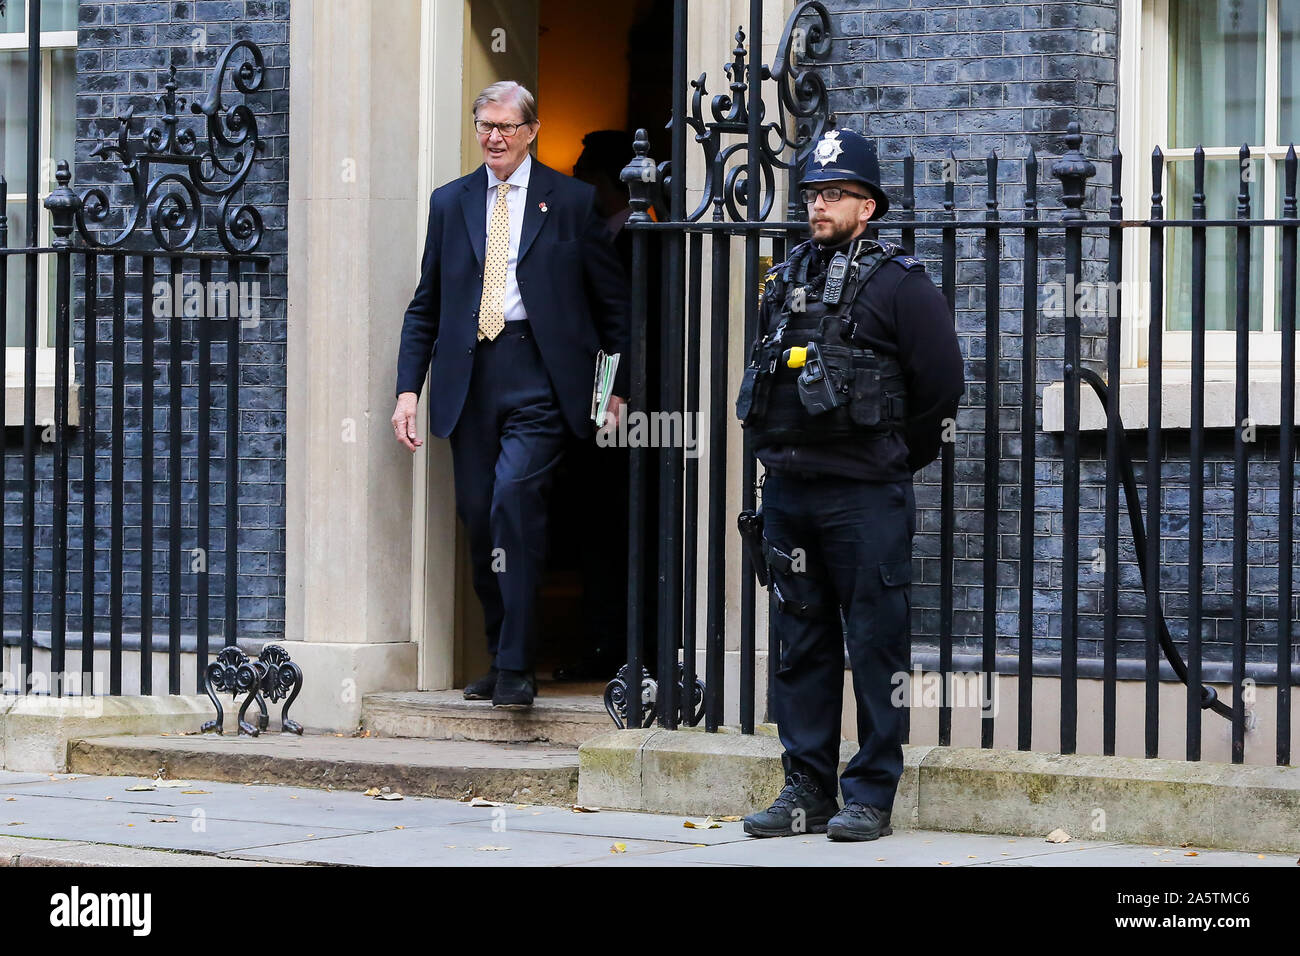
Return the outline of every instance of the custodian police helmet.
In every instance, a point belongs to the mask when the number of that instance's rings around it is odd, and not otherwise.
[[[802,176],[799,182],[800,187],[814,183],[838,180],[852,180],[863,184],[877,202],[871,219],[878,219],[887,213],[889,206],[888,198],[879,186],[880,174],[876,147],[859,133],[848,129],[830,129],[825,132],[805,159]]]

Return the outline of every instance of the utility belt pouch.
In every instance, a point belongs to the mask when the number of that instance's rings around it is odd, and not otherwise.
[[[855,424],[868,427],[880,424],[882,417],[883,396],[879,364],[874,354],[869,350],[862,350],[854,357],[853,377],[849,407],[850,420]]]
[[[752,364],[746,367],[736,402],[736,416],[742,423],[746,422],[754,408],[754,399],[758,376],[760,370]]]
[[[797,380],[798,395],[806,411],[811,415],[817,415],[831,410],[845,403],[847,396],[845,385],[845,368],[836,353],[841,350],[811,342],[807,346],[805,364]]]

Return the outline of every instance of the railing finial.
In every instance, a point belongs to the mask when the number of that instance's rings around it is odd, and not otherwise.
[[[44,206],[51,212],[52,228],[55,234],[53,246],[57,248],[67,248],[71,243],[70,237],[73,230],[75,220],[81,209],[82,200],[69,186],[71,175],[67,160],[58,160],[55,177],[59,186],[44,200]]]
[[[620,180],[629,186],[629,204],[633,210],[628,222],[647,222],[651,221],[648,211],[652,201],[652,191],[658,180],[657,167],[648,154],[649,146],[647,129],[638,128],[635,134],[633,146],[635,155],[620,172]]]
[[[1062,217],[1066,220],[1076,220],[1085,218],[1081,208],[1084,201],[1087,181],[1096,174],[1096,166],[1079,151],[1083,140],[1079,121],[1072,121],[1068,124],[1065,139],[1068,151],[1052,165],[1052,175],[1062,181],[1063,200],[1066,210]]]

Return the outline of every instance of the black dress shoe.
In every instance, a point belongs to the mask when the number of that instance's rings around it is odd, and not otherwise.
[[[494,666],[488,674],[466,685],[463,692],[464,699],[471,700],[491,700],[498,680],[498,671]]]
[[[796,771],[787,777],[787,783],[772,805],[767,810],[744,817],[743,831],[757,837],[776,837],[825,832],[828,822],[839,809],[838,802],[824,793],[818,784],[805,774]]]
[[[501,670],[498,674],[498,678],[492,698],[493,708],[514,709],[523,709],[532,706],[537,687],[529,674],[518,671]]]
[[[892,834],[891,819],[891,811],[855,802],[850,802],[828,822],[827,833],[829,839],[840,841],[869,841]]]

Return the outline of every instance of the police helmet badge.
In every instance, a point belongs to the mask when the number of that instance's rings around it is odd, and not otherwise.
[[[836,160],[843,150],[843,145],[838,141],[839,130],[831,130],[824,135],[815,148],[814,160],[823,166]]]

